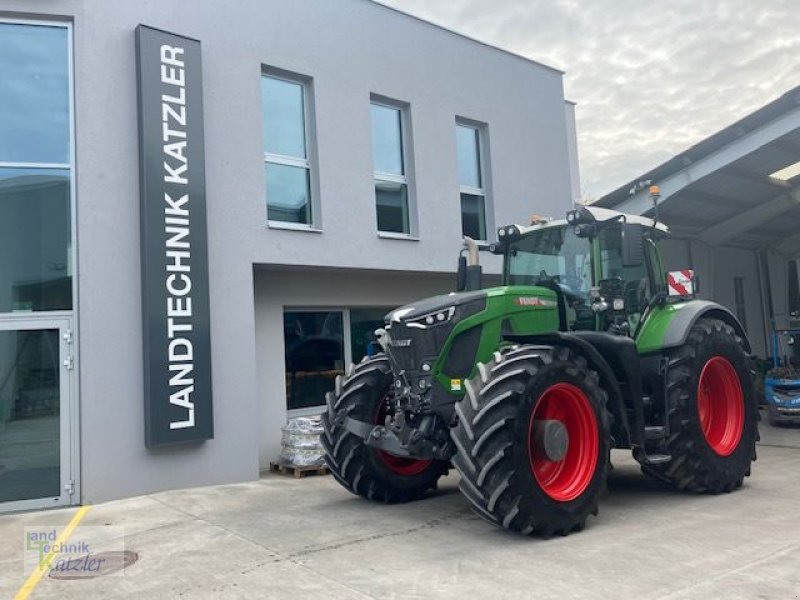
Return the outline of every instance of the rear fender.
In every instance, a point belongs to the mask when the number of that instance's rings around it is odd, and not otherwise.
[[[664,305],[651,312],[636,338],[637,351],[641,355],[681,346],[685,344],[692,326],[701,318],[712,318],[721,320],[732,327],[741,339],[745,350],[748,354],[752,352],[751,345],[744,329],[734,314],[722,305],[714,302],[702,300],[692,300]]]

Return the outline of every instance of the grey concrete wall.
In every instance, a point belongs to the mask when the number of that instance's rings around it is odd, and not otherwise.
[[[253,264],[311,265],[423,272],[450,272],[460,243],[460,217],[454,133],[456,115],[488,123],[496,223],[522,222],[533,212],[559,216],[571,201],[568,144],[561,73],[472,41],[365,0],[241,0],[236,2],[168,0],[112,3],[99,0],[1,0],[2,15],[61,17],[74,21],[75,106],[77,166],[81,461],[82,500],[91,502],[167,488],[256,478],[264,423],[252,417],[262,410],[256,379]],[[137,136],[134,29],[140,23],[202,40],[215,420],[215,439],[201,445],[149,451],[143,443]],[[268,229],[265,217],[260,78],[263,64],[313,77],[315,141],[320,194],[322,234]],[[376,233],[369,112],[371,92],[409,103],[420,241],[380,239]],[[258,279],[263,295],[279,282]],[[270,340],[269,319],[258,327]]]

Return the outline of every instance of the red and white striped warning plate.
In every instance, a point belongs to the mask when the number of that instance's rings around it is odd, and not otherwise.
[[[688,269],[686,270],[672,271],[667,274],[668,293],[672,296],[690,296],[694,294],[694,289],[693,280],[694,274],[693,270]]]

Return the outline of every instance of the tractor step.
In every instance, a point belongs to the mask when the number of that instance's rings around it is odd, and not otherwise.
[[[634,457],[641,465],[660,465],[668,463],[672,460],[672,455],[656,453],[649,454],[640,446],[638,447],[634,447],[633,452]]]
[[[645,464],[652,465],[657,465],[669,463],[672,459],[671,455],[665,454],[648,454],[645,458]]]
[[[645,440],[648,441],[661,440],[665,438],[666,434],[666,428],[663,426],[647,426],[644,431],[645,435]]]

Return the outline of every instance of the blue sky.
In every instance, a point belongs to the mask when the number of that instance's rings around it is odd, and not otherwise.
[[[484,41],[566,71],[565,86],[567,98],[577,102],[578,139],[584,197],[596,199],[800,84],[800,4],[795,0],[532,0],[452,0],[433,2],[426,0],[381,0],[383,3]]]

